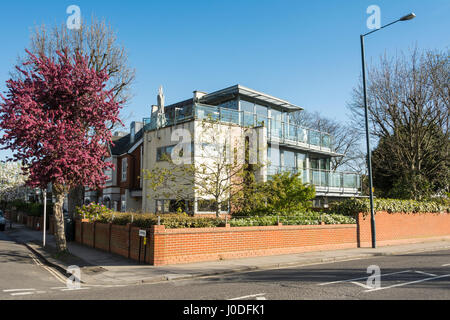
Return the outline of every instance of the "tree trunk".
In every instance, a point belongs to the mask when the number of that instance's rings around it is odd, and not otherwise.
[[[84,186],[78,186],[73,188],[69,191],[68,198],[68,212],[69,216],[73,218],[75,215],[76,211],[76,207],[80,207],[83,205],[84,201]]]
[[[55,232],[54,237],[55,235],[56,246],[57,252],[63,252],[67,251],[64,223],[63,204],[64,203],[65,191],[63,186],[59,186],[55,185],[53,188],[55,199],[55,203],[53,207],[55,223]]]

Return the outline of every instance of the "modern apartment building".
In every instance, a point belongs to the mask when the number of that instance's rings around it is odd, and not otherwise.
[[[355,173],[330,171],[330,162],[333,157],[342,156],[333,150],[333,137],[326,133],[295,125],[292,116],[294,112],[301,112],[302,108],[282,99],[241,86],[237,85],[211,93],[194,91],[193,98],[167,106],[152,106],[152,117],[143,119],[143,158],[142,169],[150,170],[156,166],[167,166],[161,155],[169,155],[180,142],[180,137],[175,132],[189,132],[192,141],[187,145],[194,163],[208,160],[200,149],[207,143],[201,123],[205,120],[214,121],[216,127],[215,139],[223,135],[223,140],[243,141],[249,137],[255,147],[257,158],[264,165],[258,168],[256,174],[257,179],[270,179],[271,175],[284,171],[300,171],[304,181],[314,185],[316,190],[315,206],[325,206],[331,200],[360,195],[360,176]],[[145,180],[142,186],[142,210],[148,212],[173,212],[180,203],[178,195],[169,192],[163,197],[154,194],[146,185]],[[196,214],[212,214],[211,199],[204,199],[197,194],[193,180],[191,194],[185,198],[184,208]],[[244,150],[236,150],[241,160]],[[229,206],[221,209],[227,213]]]

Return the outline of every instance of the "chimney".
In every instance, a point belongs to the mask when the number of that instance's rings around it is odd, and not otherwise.
[[[113,136],[116,137],[122,137],[126,135],[127,134],[126,132],[116,131]]]
[[[143,122],[137,122],[133,121],[130,126],[130,143],[134,143],[135,141],[135,136],[137,132],[143,128]]]
[[[158,106],[156,105],[152,105],[151,108],[151,112],[152,116],[154,113],[155,115],[158,110]]]
[[[193,93],[194,97],[192,98],[194,98],[194,102],[198,102],[200,98],[201,98],[207,94],[206,92],[198,91],[194,91]]]

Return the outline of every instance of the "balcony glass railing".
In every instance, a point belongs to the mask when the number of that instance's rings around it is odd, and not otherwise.
[[[269,142],[273,139],[281,140],[289,144],[304,144],[332,150],[332,137],[326,133],[302,127],[249,112],[241,111],[209,105],[195,104],[192,109],[192,114],[178,113],[166,114],[166,118],[163,127],[173,125],[185,121],[194,119],[207,119],[240,125],[246,127],[265,126],[267,129]],[[145,130],[156,130],[156,118],[143,118]]]
[[[327,170],[309,169],[300,169],[288,167],[269,166],[267,175],[270,176],[280,173],[288,171],[289,172],[296,172],[301,171],[301,177],[303,181],[311,184],[317,187],[333,188],[346,189],[355,189],[360,190],[361,182],[360,175],[356,173],[346,172],[339,172]]]

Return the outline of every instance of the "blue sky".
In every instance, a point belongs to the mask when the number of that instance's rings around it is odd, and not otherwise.
[[[106,18],[117,32],[118,40],[128,49],[130,66],[136,69],[137,77],[132,89],[134,98],[124,112],[133,121],[149,115],[150,105],[155,104],[158,87],[163,84],[167,104],[191,97],[193,90],[211,92],[237,83],[285,99],[310,111],[315,111],[340,121],[347,121],[349,115],[345,105],[350,101],[352,89],[357,84],[361,68],[359,35],[366,32],[367,6],[378,5],[381,10],[381,23],[386,24],[412,11],[418,16],[415,20],[395,24],[370,36],[366,41],[366,58],[375,63],[383,53],[392,56],[417,46],[422,49],[445,49],[449,47],[450,5],[449,0],[409,0],[383,1],[379,0],[313,1],[258,0],[224,1],[211,0],[197,1],[121,1],[113,0],[79,1],[75,0],[31,1],[16,0],[1,3],[0,22],[2,50],[0,50],[0,90],[4,92],[5,84],[18,56],[28,46],[31,28],[43,24],[50,26],[63,23],[67,20],[66,8],[72,4],[80,6],[83,17],[88,18],[93,14],[101,18]],[[0,151],[0,158],[4,158],[8,151]]]

